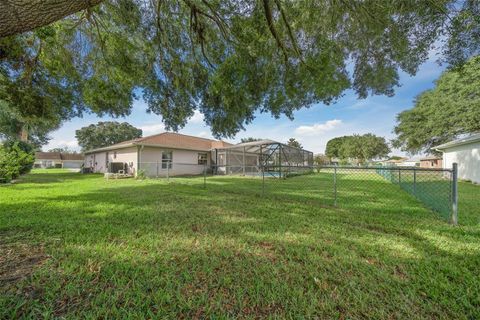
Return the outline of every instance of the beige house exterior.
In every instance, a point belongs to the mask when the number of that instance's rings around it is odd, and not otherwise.
[[[91,150],[85,152],[84,165],[86,168],[90,168],[92,172],[98,173],[115,172],[122,170],[127,174],[136,175],[141,171],[148,176],[164,176],[168,175],[172,176],[201,174],[206,167],[210,167],[215,160],[212,156],[213,152],[216,148],[221,148],[232,146],[232,144],[222,141],[215,140],[168,132],[123,142],[107,147]]]

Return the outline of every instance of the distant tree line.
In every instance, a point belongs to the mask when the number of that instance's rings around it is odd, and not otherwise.
[[[365,163],[367,161],[374,159],[387,157],[391,150],[385,138],[376,136],[376,135],[370,133],[362,135],[355,135],[339,137],[329,140],[326,147],[326,155],[330,158],[337,158],[341,160],[346,160],[351,159],[361,164]]]

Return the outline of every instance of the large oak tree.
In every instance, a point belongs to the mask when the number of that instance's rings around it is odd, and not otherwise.
[[[435,153],[434,146],[453,140],[460,135],[480,132],[480,56],[477,56],[464,65],[462,69],[445,71],[437,81],[434,88],[424,92],[416,98],[414,108],[401,112],[397,117],[398,123],[394,130],[397,136],[393,143],[395,147],[400,148],[411,153],[425,152],[430,153]]]
[[[134,99],[142,96],[147,104],[146,110],[162,116],[167,129],[177,130],[183,127],[196,110],[200,110],[215,136],[231,137],[254,119],[256,112],[269,112],[275,117],[285,115],[292,119],[294,111],[318,102],[332,103],[349,87],[357,92],[359,97],[375,94],[392,95],[398,83],[398,71],[414,74],[438,39],[447,40],[443,49],[448,61],[459,63],[478,50],[478,1],[467,1],[460,5],[453,1],[282,1],[278,0],[244,1],[194,0],[172,1],[109,0],[92,7],[97,1],[79,1],[79,12],[44,27],[0,39],[0,101],[19,130],[32,132],[36,127],[57,127],[63,121],[87,112],[117,116],[129,115]],[[46,0],[42,5],[32,6],[17,14],[19,23],[28,13],[34,21],[44,6],[54,4],[65,8],[67,2]],[[11,34],[43,25],[54,19],[27,24],[23,29],[3,34]],[[61,18],[70,12],[52,9],[51,17]],[[20,0],[11,0],[9,4],[24,3]]]
[[[85,151],[108,146],[125,141],[134,139],[142,136],[142,130],[135,127],[125,122],[122,123],[111,121],[101,122],[84,127],[76,131],[75,135],[79,145],[83,151]]]
[[[354,159],[359,163],[363,164],[367,161],[374,159],[385,158],[391,151],[389,146],[384,137],[380,137],[370,133],[362,135],[355,134],[350,136],[337,137],[328,141],[326,147],[326,155],[331,158],[338,158],[343,160]]]

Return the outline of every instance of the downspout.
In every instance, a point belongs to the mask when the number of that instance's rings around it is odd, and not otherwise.
[[[137,148],[137,164],[136,169],[135,176],[137,176],[139,171],[141,168],[140,164],[141,162],[141,153],[144,147],[144,145],[138,145]]]
[[[218,150],[219,149],[215,148],[215,169],[214,167],[215,174],[218,174]]]
[[[442,153],[442,168],[445,169],[449,169],[446,167],[445,154],[444,150],[438,149],[436,149],[434,150]]]

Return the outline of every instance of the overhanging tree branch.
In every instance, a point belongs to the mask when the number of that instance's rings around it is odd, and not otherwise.
[[[44,26],[70,15],[85,9],[90,8],[102,2],[104,0],[77,0],[73,1],[69,0],[0,0],[0,38],[32,30],[36,28]]]

